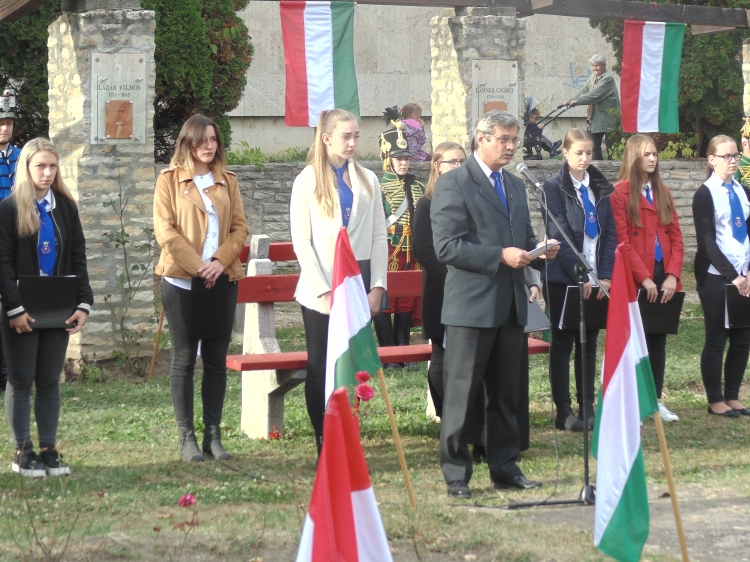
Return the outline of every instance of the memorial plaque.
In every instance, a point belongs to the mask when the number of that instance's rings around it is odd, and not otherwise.
[[[116,144],[133,143],[144,144],[146,140],[146,124],[148,112],[147,101],[147,71],[149,58],[147,54],[92,53],[92,86],[95,90],[92,95],[91,140],[92,144]]]
[[[474,60],[472,64],[472,91],[473,95],[472,108],[472,116],[474,124],[480,116],[489,111],[499,109],[507,111],[521,119],[522,115],[519,112],[519,100],[520,94],[518,80],[518,63],[514,60],[486,59],[482,60]]]

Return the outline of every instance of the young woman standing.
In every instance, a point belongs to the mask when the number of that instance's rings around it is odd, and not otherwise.
[[[658,164],[658,152],[651,138],[642,134],[635,134],[627,141],[619,176],[612,199],[612,205],[617,231],[617,243],[623,243],[624,256],[628,259],[635,283],[647,291],[649,301],[655,302],[659,295],[659,291],[663,291],[661,302],[668,302],[681,287],[680,279],[684,255],[684,247],[676,209],[670,190],[661,180]],[[666,350],[666,334],[646,333],[645,336],[662,419],[666,422],[678,421],[679,417],[668,409],[661,400],[665,374]]]
[[[750,211],[750,191],[739,184],[732,176],[737,172],[739,153],[735,142],[731,137],[720,135],[711,139],[707,148],[708,162],[707,179],[695,193],[692,206],[698,248],[694,263],[697,288],[704,314],[705,340],[701,358],[701,372],[708,399],[708,413],[725,417],[750,416],[750,409],[743,406],[738,399],[750,348],[750,328],[725,328],[725,310],[726,284],[733,283],[744,297],[750,296],[750,285],[747,278],[750,261],[750,245],[747,221]],[[729,345],[722,369],[722,362],[727,339]],[[724,374],[724,384],[722,390],[722,370]]]
[[[157,180],[154,198],[154,227],[156,239],[163,249],[155,272],[162,277],[162,301],[169,324],[172,349],[170,384],[174,410],[181,441],[180,452],[184,461],[204,461],[206,457],[224,459],[232,458],[221,443],[220,424],[222,417],[227,375],[225,362],[233,324],[238,291],[237,280],[245,275],[239,256],[249,234],[237,180],[234,173],[226,171],[226,162],[218,127],[213,120],[202,115],[194,115],[185,122],[179,135],[170,167],[162,172]],[[213,337],[200,339],[203,367],[202,394],[204,429],[202,448],[198,447],[194,424],[194,370],[200,341],[191,335],[191,280],[200,277],[207,288],[213,287],[221,275],[228,275],[229,287],[226,303],[226,322]]]
[[[331,295],[331,281],[336,241],[341,227],[345,226],[356,260],[369,262],[370,280],[365,282],[371,314],[378,313],[387,281],[387,254],[385,216],[378,180],[374,173],[358,165],[353,158],[359,138],[359,126],[354,115],[344,110],[321,111],[316,130],[315,139],[308,155],[307,165],[294,181],[290,206],[290,218],[292,242],[301,269],[295,297],[301,306],[308,356],[308,365],[305,388],[307,410],[314,430],[318,454],[322,445],[323,421],[325,409],[325,381],[327,342]]]
[[[16,452],[12,467],[13,471],[25,476],[35,477],[70,474],[70,468],[55,448],[60,409],[59,379],[65,359],[69,336],[80,331],[86,323],[93,301],[86,265],[85,241],[76,203],[64,184],[58,172],[58,152],[47,139],[36,138],[26,144],[19,157],[15,185],[11,196],[0,203],[0,296],[2,303],[0,314],[0,328],[8,365],[8,382],[5,400],[6,413],[16,444]],[[18,276],[76,276],[82,280],[78,296],[78,308],[67,321],[68,329],[34,329],[34,320],[26,311],[18,290]],[[35,386],[34,409],[38,432],[40,455],[35,454],[30,430],[30,403],[32,386]]]

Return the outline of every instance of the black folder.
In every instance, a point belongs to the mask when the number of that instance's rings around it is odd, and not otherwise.
[[[678,334],[681,312],[685,296],[685,292],[675,292],[672,298],[667,303],[662,303],[663,291],[659,291],[658,297],[655,303],[648,302],[646,290],[640,289],[638,292],[638,302],[645,333],[664,334]]]
[[[525,328],[526,333],[548,330],[550,326],[550,321],[541,307],[537,298],[537,300],[528,303],[528,309],[527,322]],[[530,294],[528,288],[526,288],[527,298]]]
[[[226,336],[227,330],[232,328],[228,324],[229,275],[223,273],[217,279],[215,284],[210,289],[205,286],[205,280],[200,277],[194,277],[191,281],[190,310],[190,338],[195,339],[208,339]]]
[[[741,296],[737,287],[733,284],[726,284],[725,314],[725,328],[746,328],[750,327],[750,297]]]
[[[584,311],[587,330],[600,329],[606,329],[607,316],[609,299],[605,297],[599,301],[596,297],[600,287],[593,287],[589,298],[584,301]],[[560,329],[565,330],[578,330],[580,322],[580,288],[577,286],[568,286],[563,307],[563,311],[560,322]]]
[[[72,328],[74,324],[65,324],[66,320],[74,313],[80,303],[78,298],[82,280],[78,277],[72,276],[67,277],[59,276],[29,276],[21,275],[18,280],[18,290],[23,307],[35,321],[29,325],[33,329],[51,329]]]

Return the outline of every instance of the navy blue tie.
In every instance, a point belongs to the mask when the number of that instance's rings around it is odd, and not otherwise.
[[[599,230],[595,207],[588,197],[588,191],[585,185],[581,184],[579,188],[582,198],[585,216],[584,221],[585,225],[584,226],[585,233],[592,239],[596,238],[599,232]]]
[[[655,236],[655,261],[660,262],[663,260],[663,254],[658,235],[657,233]],[[650,205],[653,207],[653,201],[650,192],[650,188],[647,184],[646,189],[646,194],[645,196]]]
[[[747,228],[744,216],[742,205],[733,187],[732,183],[727,184],[723,182],[723,186],[728,190],[728,194],[732,218],[732,226],[733,236],[738,242],[743,243],[747,236]]]
[[[508,205],[506,196],[503,187],[501,172],[492,172],[491,175],[494,181],[494,187],[504,206],[508,211]]]
[[[38,251],[40,270],[47,275],[52,276],[54,271],[54,267],[56,260],[56,243],[54,227],[52,218],[46,210],[46,202],[42,201],[41,203],[37,202],[37,206],[40,214],[40,228],[38,236]]]

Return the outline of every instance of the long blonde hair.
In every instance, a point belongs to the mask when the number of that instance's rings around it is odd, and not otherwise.
[[[214,120],[201,114],[195,114],[188,119],[182,127],[175,146],[175,151],[170,163],[170,167],[184,169],[191,177],[195,174],[193,151],[205,142],[207,126],[212,126],[215,132],[217,146],[213,161],[208,165],[214,176],[221,175],[226,169],[226,158],[219,128]]]
[[[670,225],[673,219],[674,204],[671,196],[661,180],[658,161],[654,170],[649,176],[643,169],[641,162],[649,144],[656,146],[651,137],[643,134],[635,134],[628,139],[623,156],[618,179],[618,183],[625,181],[629,181],[630,199],[626,214],[634,226],[639,227],[643,226],[640,219],[640,200],[642,196],[642,188],[650,179],[654,205],[661,225]]]
[[[719,145],[729,141],[737,146],[736,140],[729,136],[725,135],[717,135],[711,139],[708,145],[706,155],[707,153],[707,157],[715,154],[717,149]],[[714,171],[714,168],[708,160],[707,163],[706,180],[710,177]]]
[[[440,161],[445,153],[449,151],[459,149],[466,155],[465,149],[458,143],[450,141],[446,141],[441,143],[435,148],[431,162],[430,173],[425,190],[425,195],[431,199],[433,195],[435,184],[440,174],[438,171]]]
[[[338,123],[356,121],[356,117],[348,111],[340,109],[326,110],[320,113],[313,143],[307,157],[307,164],[312,166],[315,174],[316,184],[314,193],[316,200],[328,217],[332,218],[334,214],[337,184],[336,173],[332,170],[329,160],[326,146],[323,140],[323,135],[332,135]],[[362,167],[353,158],[351,159],[361,183],[365,186],[370,197],[373,195],[372,187]]]
[[[52,193],[66,198],[75,203],[74,199],[64,184],[61,175],[59,163],[59,154],[51,142],[43,138],[36,138],[26,143],[18,159],[16,175],[11,196],[14,201],[17,211],[17,228],[19,237],[23,238],[36,234],[40,228],[40,222],[36,202],[36,193],[29,169],[29,164],[32,157],[40,152],[48,152],[54,155],[58,163],[58,169],[51,185]]]

